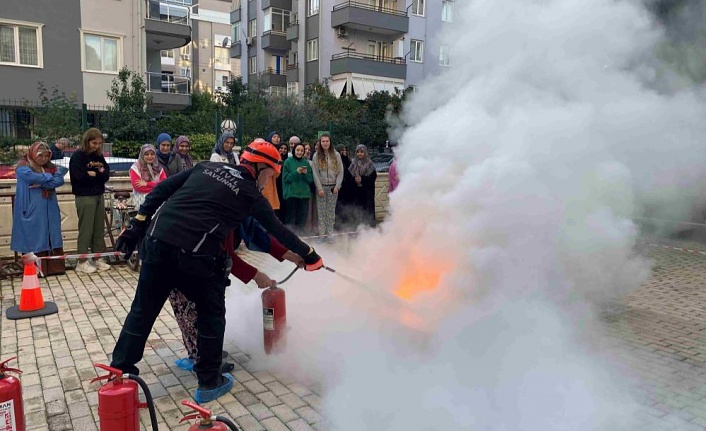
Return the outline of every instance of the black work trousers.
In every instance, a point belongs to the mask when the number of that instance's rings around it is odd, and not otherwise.
[[[198,315],[197,324],[197,344],[201,359],[194,367],[200,387],[204,389],[212,389],[219,383],[225,326],[225,257],[189,253],[151,237],[147,237],[142,242],[140,253],[142,264],[135,296],[116,345],[113,352],[111,366],[132,374],[138,374],[140,370],[134,365],[142,359],[146,342],[153,326],[171,290],[175,288],[182,292],[187,298],[195,303]]]

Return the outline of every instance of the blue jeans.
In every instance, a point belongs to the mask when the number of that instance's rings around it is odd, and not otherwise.
[[[142,359],[146,342],[153,326],[171,290],[175,288],[182,292],[187,298],[195,303],[198,315],[197,324],[197,344],[200,355],[200,361],[194,368],[198,378],[200,389],[212,389],[219,383],[225,326],[225,260],[224,256],[195,255],[148,236],[142,242],[140,253],[142,264],[135,296],[116,345],[113,352],[111,366],[132,374],[139,374],[139,369],[134,365]]]

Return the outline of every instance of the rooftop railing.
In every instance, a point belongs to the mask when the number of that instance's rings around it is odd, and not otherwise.
[[[370,10],[393,15],[402,16],[407,16],[406,11],[401,11],[396,9],[380,6],[371,5],[366,3],[361,3],[353,1],[345,1],[345,2],[338,4],[333,7],[333,12],[347,7],[352,7],[362,9]]]

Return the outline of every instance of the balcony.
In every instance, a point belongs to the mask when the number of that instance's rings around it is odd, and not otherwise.
[[[241,41],[237,40],[239,41],[234,41],[230,48],[230,54],[231,58],[240,58],[242,55],[242,45]]]
[[[297,82],[299,79],[299,75],[298,64],[294,63],[296,64],[290,64],[287,66],[286,77],[286,82]]]
[[[286,33],[273,30],[263,33],[261,39],[262,49],[267,50],[285,51],[289,50],[290,46],[289,42],[286,38]]]
[[[389,36],[395,36],[403,33],[407,33],[409,28],[409,19],[406,12],[395,9],[388,8],[350,1],[347,1],[334,6],[331,17],[331,27],[335,28],[343,26],[347,28]]]
[[[273,86],[280,87],[286,87],[287,77],[286,73],[282,70],[278,70],[271,68],[267,68],[262,72],[260,77],[261,83],[264,87],[269,87]]]
[[[152,72],[146,72],[146,78],[147,94],[151,99],[150,106],[155,109],[168,110],[185,108],[191,104],[191,80],[189,77],[177,76],[171,74],[167,74]]]
[[[182,5],[168,2],[169,1],[146,0],[146,17],[145,21],[146,41],[146,48],[152,50],[165,50],[177,48],[187,45],[191,40],[191,30],[190,23],[189,8]]]
[[[406,62],[404,58],[392,58],[352,52],[335,53],[331,58],[330,69],[331,76],[344,73],[354,73],[385,77],[391,78],[402,79],[406,79]]]
[[[299,34],[299,29],[298,18],[296,14],[294,14],[287,28],[286,33],[286,41],[293,41],[298,40]]]
[[[230,22],[231,24],[242,21],[241,20],[241,10],[239,7],[238,9],[232,10],[230,13]]]
[[[288,11],[292,11],[292,0],[262,0],[261,9],[264,10],[272,7],[273,8],[283,9]]]

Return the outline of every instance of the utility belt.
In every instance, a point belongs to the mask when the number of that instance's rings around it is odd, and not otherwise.
[[[216,255],[193,253],[150,236],[146,236],[142,243],[142,249],[140,255],[145,263],[162,263],[166,260],[176,265],[179,271],[194,276],[208,278],[213,277],[226,278],[229,271],[229,268],[226,272],[227,262],[229,259],[226,253],[220,253]]]

